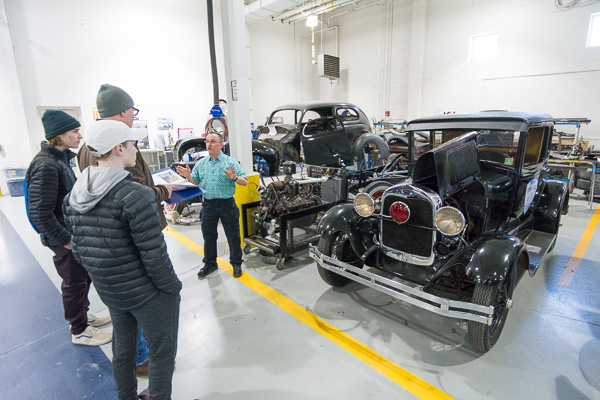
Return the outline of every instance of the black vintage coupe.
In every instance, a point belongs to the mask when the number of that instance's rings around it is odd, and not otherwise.
[[[333,286],[341,286],[356,281],[404,301],[435,313],[468,321],[468,338],[475,351],[486,352],[497,342],[512,304],[515,286],[524,273],[534,277],[543,258],[555,245],[562,215],[568,211],[568,191],[565,182],[547,180],[548,158],[554,123],[551,116],[543,113],[493,112],[443,115],[413,120],[407,125],[409,137],[428,138],[429,151],[409,154],[409,175],[398,183],[377,178],[354,197],[354,202],[335,206],[322,217],[319,226],[321,237],[317,247],[311,247],[310,254],[317,262],[319,272],[324,281]]]
[[[287,104],[276,108],[267,119],[264,125],[258,127],[258,140],[270,144],[277,148],[283,161],[289,161],[300,162],[302,150],[301,145],[301,133],[307,124],[318,119],[330,117],[335,117],[343,123],[343,131],[353,147],[359,138],[366,133],[371,133],[371,126],[368,118],[360,108],[353,104],[341,102],[323,101],[310,101]],[[367,145],[361,141],[355,146],[363,146]]]

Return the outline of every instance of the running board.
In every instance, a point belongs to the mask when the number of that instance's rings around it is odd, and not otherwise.
[[[553,234],[539,231],[532,231],[524,242],[526,243],[529,256],[529,274],[532,278],[536,273],[542,260],[547,253],[557,237]]]

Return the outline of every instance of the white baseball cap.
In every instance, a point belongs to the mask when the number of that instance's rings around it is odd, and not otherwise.
[[[137,129],[131,128],[123,122],[112,120],[98,120],[92,124],[85,134],[85,141],[88,146],[94,149],[89,151],[95,156],[99,157],[111,151],[117,145],[126,141],[136,140],[135,141],[144,139],[147,135],[146,129]]]

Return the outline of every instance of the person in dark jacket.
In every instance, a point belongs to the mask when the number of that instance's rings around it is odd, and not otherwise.
[[[118,399],[136,399],[137,385],[135,374],[135,362],[138,325],[144,329],[151,355],[149,368],[149,394],[153,400],[169,399],[172,391],[172,380],[177,344],[181,284],[174,271],[168,254],[156,208],[155,193],[147,187],[132,181],[132,175],[124,169],[135,165],[137,152],[136,141],[142,139],[139,130],[132,129],[122,122],[110,120],[100,120],[92,124],[86,136],[86,142],[91,153],[98,158],[98,165],[86,168],[64,201],[63,208],[66,225],[72,236],[74,254],[88,272],[102,301],[107,305],[113,322],[113,372]]]
[[[102,84],[99,90],[96,99],[96,104],[99,115],[101,119],[120,121],[126,124],[131,128],[135,117],[139,111],[134,106],[134,102],[130,95],[119,87],[108,84]],[[162,209],[161,203],[170,197],[172,192],[172,186],[168,185],[154,185],[149,167],[144,160],[140,152],[137,152],[135,165],[125,169],[132,174],[132,180],[148,187],[152,189],[156,195],[157,213],[160,219],[161,227],[164,229],[167,225],[166,219]],[[137,346],[136,369],[136,376],[148,376],[149,354],[144,331],[140,328],[139,335],[139,341]],[[91,153],[85,144],[79,151],[77,155],[78,165],[81,171],[91,165],[98,165],[97,159]]]
[[[61,288],[65,319],[69,321],[73,344],[96,346],[111,342],[111,334],[99,331],[96,327],[110,323],[110,318],[105,316],[101,317],[88,313],[89,305],[88,295],[91,281],[85,270],[72,255],[71,234],[66,230],[62,208],[63,197],[71,190],[76,178],[69,162],[76,155],[69,149],[77,148],[82,137],[79,131],[80,122],[63,111],[50,109],[43,114],[42,119],[47,142],[41,142],[41,149],[31,162],[26,175],[26,183],[28,195],[28,212],[30,220],[40,234],[42,244],[54,252],[53,260],[57,271],[62,280]]]
[[[135,117],[139,111],[134,106],[134,102],[131,96],[121,88],[108,84],[102,84],[95,99],[99,117],[103,119],[120,121],[126,124],[131,128]],[[155,193],[157,205],[157,212],[163,229],[168,225],[162,209],[161,203],[170,197],[173,189],[172,185],[154,185],[150,169],[139,151],[136,155],[136,162],[134,166],[125,169],[132,174],[132,180],[151,188]],[[82,171],[90,165],[98,165],[96,158],[92,155],[88,148],[84,144],[77,154],[77,160],[80,171]]]

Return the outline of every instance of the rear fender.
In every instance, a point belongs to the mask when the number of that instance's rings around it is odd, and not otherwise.
[[[466,267],[465,271],[468,278],[479,284],[490,285],[495,285],[503,281],[507,278],[508,274],[514,271],[521,254],[525,251],[526,262],[525,266],[529,264],[529,261],[525,243],[517,238],[508,236],[500,236],[498,237],[483,237],[474,242],[470,248],[464,253],[462,262]]]
[[[362,135],[356,140],[352,146],[352,153],[356,161],[363,158],[363,148],[368,145],[372,144],[376,145],[379,150],[379,158],[387,158],[390,154],[390,149],[388,145],[382,137],[378,135],[371,133],[367,133]]]
[[[354,209],[353,204],[347,203],[345,204],[337,205],[327,211],[324,216],[320,219],[318,230],[319,234],[324,235],[332,235],[338,232],[344,233],[348,235],[351,244],[354,250],[358,254],[363,254],[365,249],[361,242],[358,228],[358,224],[360,217]]]
[[[568,186],[565,182],[552,180],[548,180],[545,185],[544,190],[534,214],[534,229],[540,231],[555,234],[557,234],[560,226],[560,216],[568,211],[568,201],[569,197]]]

